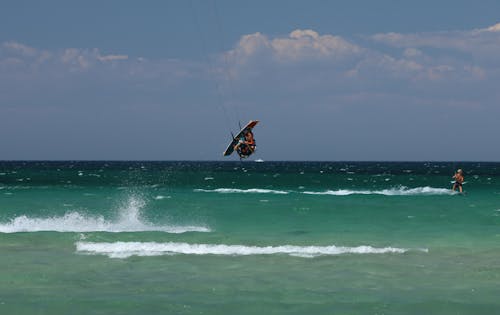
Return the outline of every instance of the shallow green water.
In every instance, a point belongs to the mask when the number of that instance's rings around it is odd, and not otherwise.
[[[393,314],[492,314],[500,312],[500,163],[317,163],[105,162],[0,162],[0,314]],[[465,196],[450,192],[452,172],[459,166],[466,171]]]

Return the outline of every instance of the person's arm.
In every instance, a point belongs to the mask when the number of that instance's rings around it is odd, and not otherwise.
[[[240,147],[240,145],[245,143],[245,141],[239,140],[235,146],[234,145],[234,150],[235,150]]]

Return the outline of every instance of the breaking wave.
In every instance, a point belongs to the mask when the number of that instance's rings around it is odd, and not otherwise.
[[[346,247],[330,246],[294,246],[290,245],[261,247],[257,246],[215,244],[194,244],[170,242],[163,243],[151,242],[114,242],[110,243],[102,242],[86,242],[80,241],[75,244],[77,252],[88,254],[106,255],[111,258],[125,258],[133,256],[154,256],[179,254],[192,255],[226,255],[235,256],[258,255],[266,255],[281,254],[300,257],[306,257],[310,258],[319,256],[349,254],[401,254],[410,251],[410,249],[398,248],[390,247],[378,248],[370,246]],[[427,249],[417,249],[413,251],[427,252]]]
[[[457,194],[450,189],[442,188],[435,188],[427,186],[423,187],[410,188],[402,186],[402,187],[379,190],[353,190],[345,189],[333,190],[329,190],[321,192],[305,191],[302,193],[313,195],[327,195],[344,196],[357,194],[364,195],[375,195],[398,196],[428,195],[452,195]]]
[[[210,228],[202,226],[155,225],[141,217],[141,210],[145,203],[140,199],[134,198],[130,198],[125,206],[119,210],[118,218],[114,220],[108,220],[99,215],[94,216],[77,212],[68,212],[62,216],[56,216],[45,218],[30,217],[23,215],[12,219],[6,223],[0,223],[0,233],[35,232],[44,231],[67,232],[129,232],[158,231],[170,233],[201,232],[210,232]]]
[[[398,196],[434,195],[451,195],[458,194],[450,189],[444,188],[436,188],[427,186],[423,187],[410,188],[403,186],[377,190],[366,190],[344,189],[320,191],[306,191],[300,192],[292,191],[276,190],[255,188],[247,189],[228,188],[206,189],[194,189],[195,192],[217,193],[226,194],[278,194],[283,195],[293,193],[298,193],[312,195],[333,195],[337,196],[358,195],[375,195]]]
[[[223,188],[220,188],[211,190],[201,189],[196,189],[193,191],[198,192],[227,193],[247,193],[266,194],[289,194],[289,192],[280,190],[261,189],[257,188],[245,189]]]

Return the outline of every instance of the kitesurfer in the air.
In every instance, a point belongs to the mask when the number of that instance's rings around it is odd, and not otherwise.
[[[249,156],[253,153],[254,153],[256,147],[256,143],[253,134],[251,130],[247,130],[244,135],[244,139],[240,139],[238,143],[234,146],[234,150],[238,153],[241,158],[245,158]]]

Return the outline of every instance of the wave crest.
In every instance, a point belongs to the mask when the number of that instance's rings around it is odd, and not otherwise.
[[[130,232],[157,231],[171,233],[200,232],[210,232],[210,228],[203,226],[188,226],[166,225],[154,225],[141,217],[141,210],[145,204],[143,200],[135,198],[130,198],[125,206],[119,210],[119,216],[115,221],[107,220],[102,216],[93,216],[76,212],[68,212],[62,216],[56,216],[45,218],[35,218],[24,215],[15,218],[6,223],[0,224],[0,233],[35,232],[45,231],[66,232]]]
[[[344,196],[356,194],[365,195],[375,195],[398,196],[403,196],[426,195],[452,195],[457,194],[450,189],[442,188],[436,188],[427,186],[423,187],[410,188],[403,186],[400,187],[380,190],[353,190],[345,189],[333,190],[329,190],[321,192],[305,191],[302,193],[313,195],[327,195]]]
[[[164,243],[150,242],[116,242],[108,243],[84,242],[80,241],[75,244],[78,252],[89,254],[93,254],[106,255],[111,258],[125,258],[133,256],[154,256],[180,254],[193,255],[228,255],[232,256],[263,255],[284,254],[292,256],[305,257],[312,257],[328,255],[355,254],[380,254],[395,253],[400,254],[410,251],[410,249],[389,247],[379,248],[368,246],[349,247],[327,246],[297,246],[289,245],[260,247],[256,246],[213,244],[196,244],[169,242]],[[428,249],[416,249],[427,253]]]
[[[320,191],[306,191],[300,192],[277,190],[254,188],[247,189],[227,188],[205,189],[194,189],[195,192],[219,193],[224,194],[238,193],[257,194],[279,194],[283,195],[293,193],[298,193],[312,195],[333,195],[338,196],[357,195],[375,195],[398,196],[436,195],[451,195],[458,194],[450,189],[442,188],[436,188],[428,186],[422,187],[409,188],[405,186],[401,186],[392,188],[377,190],[364,190],[344,189]]]
[[[257,188],[246,189],[226,188],[219,188],[217,189],[210,190],[204,189],[196,189],[193,191],[198,192],[205,192],[226,193],[248,193],[267,194],[289,194],[289,192],[280,190],[261,189]]]

